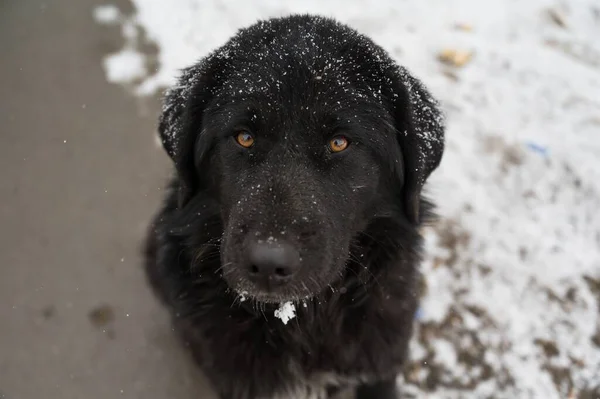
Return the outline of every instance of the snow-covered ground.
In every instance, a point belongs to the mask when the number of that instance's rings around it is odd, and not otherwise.
[[[335,0],[261,1],[205,0],[134,0],[136,14],[125,15],[110,5],[94,10],[98,23],[120,25],[126,42],[122,52],[107,56],[105,64],[107,80],[124,84],[138,95],[149,95],[174,82],[177,72],[225,42],[237,29],[266,17],[306,11],[335,17],[370,36],[423,81],[441,101],[448,118],[447,145],[441,168],[433,175],[428,189],[440,206],[442,222],[426,231],[429,252],[424,267],[425,291],[412,352],[413,360],[403,378],[407,393],[416,397],[439,398],[600,398],[600,140],[600,2],[596,0]],[[139,50],[152,41],[159,51],[149,55]],[[443,63],[438,56],[458,52],[454,63]]]

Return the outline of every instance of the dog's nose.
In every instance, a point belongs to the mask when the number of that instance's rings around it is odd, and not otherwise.
[[[286,242],[279,242],[275,243],[264,242],[252,244],[249,249],[249,275],[254,280],[260,280],[269,285],[274,283],[279,284],[283,283],[295,274],[300,268],[300,257],[298,252],[294,246]]]

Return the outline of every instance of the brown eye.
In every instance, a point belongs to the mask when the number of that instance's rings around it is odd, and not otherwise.
[[[244,131],[239,133],[235,136],[235,138],[236,142],[241,146],[245,148],[249,148],[253,146],[254,142],[254,137],[249,133]]]
[[[329,147],[331,151],[335,153],[343,151],[349,146],[349,142],[345,137],[341,136],[336,136],[329,141]]]

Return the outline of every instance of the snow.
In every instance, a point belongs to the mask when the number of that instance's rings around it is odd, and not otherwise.
[[[291,302],[286,302],[281,304],[279,308],[275,310],[274,315],[274,316],[278,318],[285,324],[287,324],[291,319],[295,318],[296,314],[295,311],[296,313],[295,305]]]
[[[248,293],[246,291],[242,291],[239,295],[239,301],[241,302],[245,302],[247,299]]]
[[[105,70],[107,71],[107,78],[109,82],[132,83],[137,79],[143,78],[146,74],[145,61],[143,54],[133,49],[125,49],[118,53],[105,58],[104,63]]]
[[[425,230],[427,257],[423,265],[426,287],[412,347],[418,352],[404,377],[405,391],[417,397],[485,397],[552,398],[600,396],[600,118],[600,41],[600,4],[595,0],[549,1],[481,0],[381,0],[367,5],[358,0],[232,1],[178,0],[177,5],[151,0],[132,0],[137,10],[131,17],[118,16],[125,42],[122,52],[108,56],[105,65],[108,81],[125,84],[143,96],[173,84],[180,71],[225,42],[238,29],[266,17],[305,11],[334,17],[371,37],[425,84],[441,103],[447,118],[446,150],[440,167],[430,178],[425,190],[438,202],[441,221]],[[158,70],[149,72],[138,49],[137,27],[143,27],[147,38],[158,45]],[[284,324],[295,315],[292,303],[277,310]],[[113,20],[115,12],[95,11],[97,21]],[[461,55],[457,65],[438,59],[440,55]]]
[[[93,12],[93,16],[96,22],[109,25],[118,22],[120,15],[120,10],[116,6],[112,5],[103,5],[95,8]]]
[[[446,367],[451,368],[457,367],[457,357],[456,352],[453,347],[451,343],[445,340],[435,340],[431,343],[435,349],[435,355],[436,361],[443,363]]]

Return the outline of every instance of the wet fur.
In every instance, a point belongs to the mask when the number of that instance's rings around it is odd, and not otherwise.
[[[421,256],[420,226],[430,218],[432,206],[421,197],[421,188],[429,173],[438,166],[443,148],[443,129],[435,101],[418,81],[397,68],[380,48],[350,29],[327,19],[302,16],[267,21],[241,32],[233,42],[184,72],[179,84],[167,96],[159,130],[167,152],[173,159],[177,170],[163,204],[151,226],[146,243],[146,272],[156,293],[170,311],[176,329],[222,399],[322,398],[337,388],[356,387],[358,398],[396,398],[395,379],[406,359],[418,297],[418,267]],[[364,147],[350,160],[319,161],[298,150],[296,161],[307,166],[301,171],[283,158],[275,160],[276,172],[245,162],[217,137],[219,129],[230,122],[221,116],[235,113],[235,104],[227,101],[248,76],[252,82],[269,76],[261,70],[277,73],[282,84],[296,89],[277,91],[278,101],[301,110],[317,101],[311,88],[302,89],[306,77],[296,73],[282,79],[280,71],[286,68],[273,59],[276,51],[267,50],[265,59],[246,55],[242,61],[236,47],[249,55],[256,44],[277,36],[285,47],[303,40],[309,32],[316,38],[319,52],[344,59],[338,68],[361,70],[366,80],[347,82],[359,95],[361,101],[332,92],[347,104],[329,112],[360,124],[354,135],[380,134],[381,144],[363,137]],[[234,285],[241,279],[227,276],[239,273],[235,265],[223,264],[224,252],[240,257],[241,241],[224,249],[224,241],[233,242],[260,224],[265,234],[277,230],[275,224],[291,226],[291,218],[312,215],[308,223],[292,228],[294,243],[305,250],[311,265],[321,265],[291,291],[280,294],[294,299],[297,316],[286,325],[272,315],[278,305],[260,301],[256,295],[242,301]],[[250,190],[237,180],[236,172],[271,188],[245,200],[248,212],[237,210],[234,200]],[[298,132],[294,120],[310,120],[310,114],[278,112],[278,119],[265,124],[282,128],[273,130]],[[269,202],[273,186],[289,201],[288,215]],[[365,181],[370,190],[355,195],[345,191],[351,178]],[[349,44],[352,62],[340,55],[339,43],[326,43],[326,36]],[[325,237],[348,237],[347,246],[340,250],[337,242],[330,244]],[[305,191],[314,192],[320,205],[310,206],[303,196]],[[253,107],[268,109],[263,97],[250,96]],[[374,88],[383,90],[379,98],[360,97]],[[309,52],[302,55],[308,65],[317,57]],[[434,135],[435,141],[428,144],[422,130]],[[309,146],[317,139],[308,137],[298,141]],[[341,168],[327,167],[333,162],[349,162]],[[335,223],[335,218],[350,218],[348,223]],[[242,165],[248,169],[235,170],[231,165]],[[257,65],[251,72],[244,65]]]

